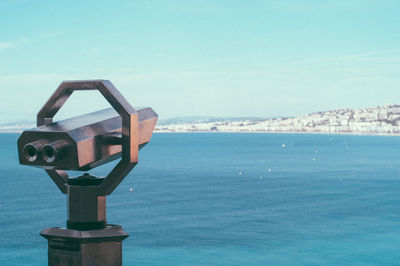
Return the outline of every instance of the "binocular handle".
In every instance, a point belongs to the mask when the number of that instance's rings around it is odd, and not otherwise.
[[[81,90],[98,90],[118,113],[122,119],[122,155],[120,161],[97,188],[99,196],[109,195],[133,168],[138,163],[139,137],[139,124],[137,112],[114,86],[109,80],[85,80],[83,81],[63,81],[60,85],[38,113],[37,118],[37,126],[47,125],[53,122],[53,118],[61,108],[74,91]],[[48,174],[63,193],[67,193],[67,186],[68,174],[63,170],[45,170]]]

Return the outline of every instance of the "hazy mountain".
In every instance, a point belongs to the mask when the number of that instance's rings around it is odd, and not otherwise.
[[[216,122],[223,121],[227,122],[238,121],[245,121],[243,120],[252,121],[263,120],[267,118],[257,117],[219,117],[197,116],[187,116],[185,117],[177,117],[166,119],[159,119],[158,123],[156,124],[161,125],[171,124],[182,123],[203,123]]]

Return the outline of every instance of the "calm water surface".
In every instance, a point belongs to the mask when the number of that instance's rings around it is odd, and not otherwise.
[[[131,236],[123,242],[123,253],[124,265],[316,265],[322,264],[339,265],[400,265],[400,138],[391,136],[306,135],[286,134],[205,134],[155,134],[151,143],[141,150],[139,164],[108,199],[108,223],[121,224]],[[43,170],[18,165],[16,149],[17,134],[0,134],[0,265],[47,265],[47,241],[38,234],[44,227],[64,226],[66,217],[66,200]],[[104,175],[112,165],[107,165],[90,173]]]

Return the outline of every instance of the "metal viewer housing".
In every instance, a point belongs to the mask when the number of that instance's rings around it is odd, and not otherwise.
[[[86,171],[93,168],[121,157],[122,147],[122,117],[112,108],[106,109],[42,126],[32,129],[24,131],[18,140],[19,160],[21,164],[34,166],[46,169],[75,170]],[[139,124],[138,140],[139,149],[149,142],[157,120],[157,114],[150,108],[137,109]]]

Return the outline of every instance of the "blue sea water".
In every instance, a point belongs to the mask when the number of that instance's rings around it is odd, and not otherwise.
[[[107,200],[108,216],[109,223],[120,224],[131,236],[123,242],[123,255],[124,265],[370,265],[400,265],[400,138],[392,136],[310,135],[288,134],[244,134],[201,133],[195,134],[155,134],[150,144],[140,151],[140,163]],[[47,265],[47,241],[39,236],[38,232],[47,227],[64,226],[66,217],[66,200],[43,170],[18,165],[16,146],[17,134],[0,134],[0,265]],[[106,174],[112,166],[108,165],[92,171],[98,175]]]

